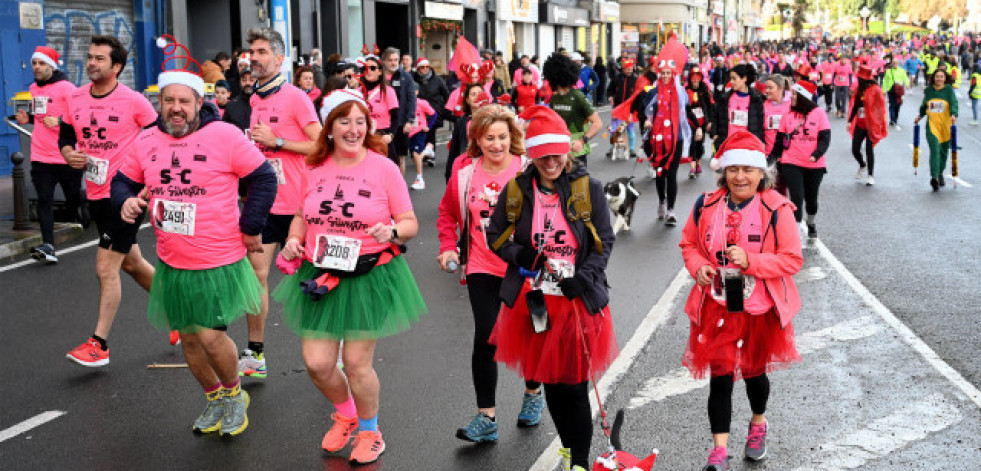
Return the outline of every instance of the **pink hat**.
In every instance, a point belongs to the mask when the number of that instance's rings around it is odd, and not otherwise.
[[[157,46],[163,49],[164,54],[169,57],[165,58],[161,66],[163,71],[158,77],[158,88],[162,91],[167,85],[178,84],[188,86],[200,96],[204,96],[204,81],[200,73],[189,70],[192,64],[196,65],[199,71],[202,69],[199,63],[193,59],[187,47],[181,44],[172,36],[167,33],[158,38],[156,42]],[[172,60],[184,60],[185,64],[183,68],[177,69],[167,69],[166,64]],[[183,55],[179,54],[183,51]]]
[[[540,158],[549,155],[561,155],[568,154],[571,149],[571,135],[564,120],[552,109],[541,105],[537,105],[528,108],[520,114],[521,118],[529,122],[527,127],[525,144],[528,157],[534,159]]]
[[[425,58],[424,57],[420,57],[417,62],[416,67],[430,66],[430,62]]]
[[[739,165],[755,167],[763,169],[767,169],[767,162],[764,144],[753,134],[744,130],[738,130],[730,135],[722,144],[710,164],[712,170],[720,170],[732,165]]]
[[[32,56],[32,59],[39,59],[46,63],[57,70],[62,63],[60,60],[60,54],[55,49],[44,46],[37,46]]]

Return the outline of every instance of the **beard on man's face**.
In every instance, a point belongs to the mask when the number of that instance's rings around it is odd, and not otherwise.
[[[196,112],[193,118],[189,120],[185,112],[168,112],[164,121],[164,129],[168,134],[177,139],[185,137],[197,129],[200,123],[200,117]],[[178,125],[172,124],[171,119],[178,115],[183,118],[183,124]]]

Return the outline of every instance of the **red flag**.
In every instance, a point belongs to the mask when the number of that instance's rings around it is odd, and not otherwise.
[[[480,59],[478,51],[466,38],[460,37],[453,55],[450,60],[448,66],[448,70],[455,71],[460,79],[462,83],[469,83],[471,79],[470,75],[463,72],[462,67],[472,64],[480,65]]]

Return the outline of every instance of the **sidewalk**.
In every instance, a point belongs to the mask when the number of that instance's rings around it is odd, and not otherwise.
[[[0,259],[10,258],[28,253],[30,248],[42,244],[40,231],[37,222],[31,222],[32,229],[25,231],[13,231],[14,221],[13,180],[10,176],[0,177]],[[55,223],[55,242],[56,246],[80,237],[83,233],[82,225],[71,223]]]

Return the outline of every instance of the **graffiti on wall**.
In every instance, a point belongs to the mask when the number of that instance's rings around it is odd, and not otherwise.
[[[73,9],[49,9],[45,16],[45,29],[49,46],[58,51],[64,64],[62,68],[72,82],[78,85],[88,82],[86,71],[86,61],[92,35],[110,35],[118,38],[128,51],[127,63],[119,80],[130,87],[134,87],[134,78],[133,74],[135,61],[134,27],[124,13],[114,10],[95,12]]]

